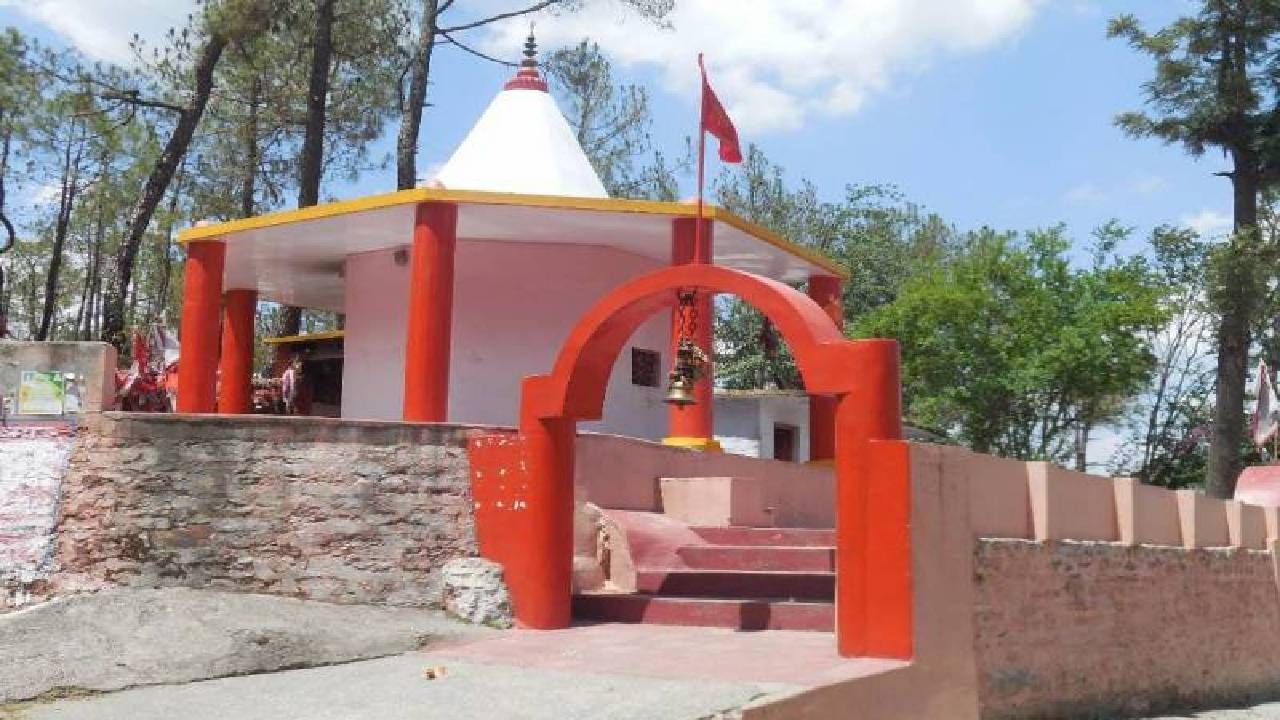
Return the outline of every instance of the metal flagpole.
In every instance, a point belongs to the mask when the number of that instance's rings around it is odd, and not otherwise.
[[[706,109],[706,87],[707,83],[703,55],[699,52],[698,59],[701,79],[698,142],[697,191],[697,215],[695,229],[695,248],[703,248],[704,184],[705,161]]]

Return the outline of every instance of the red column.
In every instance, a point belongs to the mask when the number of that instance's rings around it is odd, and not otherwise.
[[[695,385],[694,393],[697,403],[682,407],[673,405],[669,407],[669,436],[663,440],[665,444],[703,450],[718,450],[719,446],[714,439],[714,403],[712,370],[709,365],[706,373]],[[672,266],[695,263],[711,264],[713,260],[713,222],[705,218],[699,244],[696,218],[677,218],[673,222]],[[711,293],[699,290],[695,303],[697,326],[693,334],[695,342],[711,358],[712,352],[714,313]],[[670,358],[673,363],[679,340],[679,308],[672,315]]]
[[[256,291],[239,289],[226,292],[224,298],[222,345],[219,373],[220,377],[217,406],[218,414],[252,414],[252,383],[257,295]]]
[[[910,476],[907,445],[901,442],[901,408],[898,345],[892,340],[853,341],[849,367],[859,380],[854,391],[839,397],[836,415],[836,572],[836,626],[838,651],[844,657],[866,656],[910,659],[913,649],[910,528]]]
[[[184,291],[180,332],[181,350],[177,411],[187,413],[212,413],[215,409],[215,391],[219,358],[220,311],[225,253],[224,243],[219,241],[201,241],[188,244],[184,275]]]
[[[424,422],[442,422],[447,421],[454,280],[454,264],[458,210],[455,204],[428,202],[417,206],[411,258],[411,271],[404,385],[403,419],[407,421]]]
[[[835,430],[836,400],[833,396],[811,395],[809,399],[810,405],[809,423],[810,445],[809,458],[811,462],[831,461],[835,455]],[[842,281],[839,277],[814,275],[810,277],[808,285],[808,296],[818,303],[839,327],[843,328]]]

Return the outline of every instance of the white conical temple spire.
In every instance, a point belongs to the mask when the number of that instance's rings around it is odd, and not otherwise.
[[[531,33],[525,47],[525,57],[517,73],[491,103],[434,179],[447,189],[584,197],[607,197],[607,192],[552,97],[538,68],[535,42]]]

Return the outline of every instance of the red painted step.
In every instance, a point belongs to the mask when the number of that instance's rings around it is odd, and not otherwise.
[[[834,596],[835,574],[827,572],[703,570],[649,570],[636,572],[637,588],[640,592],[667,595],[730,598],[793,598],[831,600]]]
[[[680,547],[677,551],[678,556],[692,569],[762,571],[791,571],[834,572],[835,549],[829,547],[783,546],[765,546],[759,547],[743,546],[704,545]]]
[[[755,546],[815,546],[835,547],[835,530],[825,529],[780,528],[716,527],[690,527],[694,532],[710,543],[716,545]]]
[[[623,595],[589,594],[574,596],[573,611],[576,618],[612,622],[636,622],[653,624],[733,628],[744,630],[794,630],[831,632],[834,628],[834,607],[832,603],[758,599],[754,600],[707,598],[678,598],[630,594]]]

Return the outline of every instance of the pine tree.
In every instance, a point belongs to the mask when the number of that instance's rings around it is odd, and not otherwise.
[[[1232,168],[1223,174],[1232,183],[1234,233],[1212,252],[1208,296],[1216,315],[1216,393],[1205,485],[1208,495],[1231,498],[1241,466],[1245,389],[1251,333],[1274,259],[1274,249],[1258,231],[1259,197],[1262,190],[1275,184],[1280,156],[1280,101],[1275,82],[1280,66],[1276,52],[1280,47],[1280,3],[1275,0],[1200,0],[1198,12],[1182,18],[1155,32],[1147,32],[1132,15],[1113,18],[1108,32],[1155,60],[1155,76],[1143,86],[1150,111],[1125,113],[1117,118],[1118,125],[1134,137],[1156,137],[1198,156],[1213,148],[1227,155]]]

